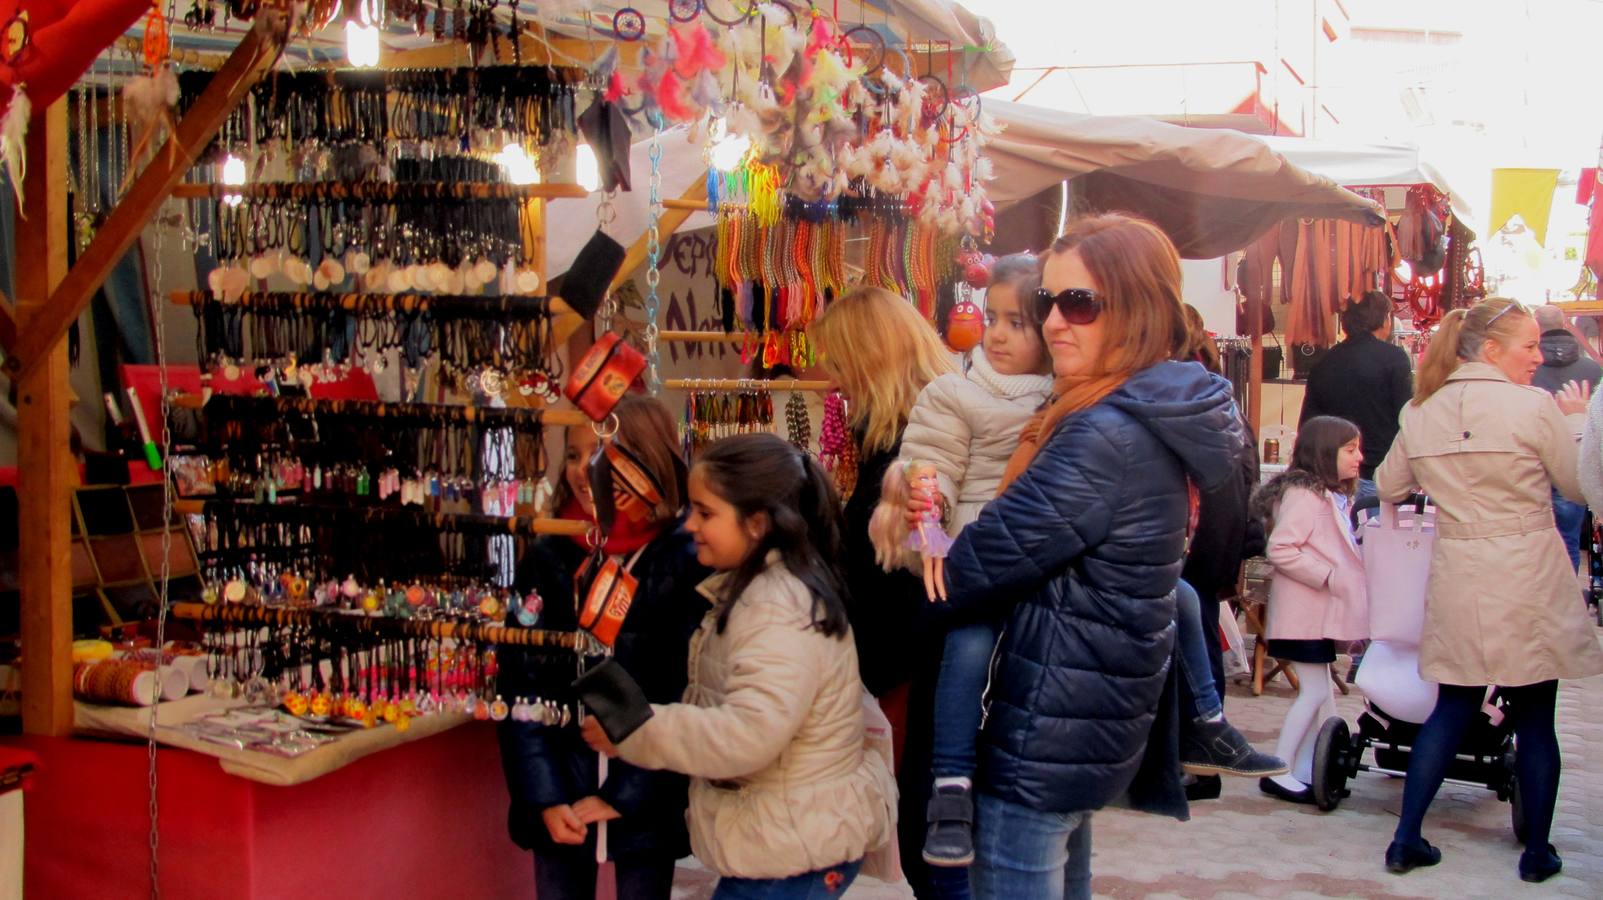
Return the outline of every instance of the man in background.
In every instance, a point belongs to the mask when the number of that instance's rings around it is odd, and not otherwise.
[[[1319,415],[1336,416],[1352,421],[1360,429],[1363,458],[1356,500],[1375,497],[1374,471],[1384,459],[1398,431],[1400,411],[1413,395],[1412,368],[1406,351],[1389,343],[1392,329],[1392,305],[1387,295],[1373,290],[1354,300],[1340,314],[1345,339],[1330,350],[1310,371],[1299,424]]]
[[[1589,356],[1579,339],[1566,326],[1564,313],[1559,307],[1549,304],[1537,308],[1533,313],[1541,333],[1541,349],[1544,361],[1533,376],[1532,384],[1555,394],[1568,382],[1584,382],[1596,390],[1603,377],[1603,367]],[[1553,496],[1555,521],[1564,541],[1573,568],[1579,568],[1579,550],[1586,509],[1585,505],[1567,500],[1554,489]]]

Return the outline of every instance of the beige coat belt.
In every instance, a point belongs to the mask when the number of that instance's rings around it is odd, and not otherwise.
[[[1542,511],[1516,517],[1469,522],[1452,522],[1437,520],[1436,530],[1439,538],[1452,540],[1488,538],[1523,534],[1556,528],[1553,512],[1550,507]]]

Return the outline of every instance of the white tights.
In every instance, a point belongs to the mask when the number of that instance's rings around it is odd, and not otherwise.
[[[1312,782],[1312,761],[1319,725],[1336,712],[1328,664],[1292,662],[1290,667],[1299,680],[1299,692],[1285,718],[1275,750],[1276,755],[1291,762],[1292,768],[1290,775],[1275,776],[1274,780],[1290,790],[1300,790]]]

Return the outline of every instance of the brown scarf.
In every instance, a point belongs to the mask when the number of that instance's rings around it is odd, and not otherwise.
[[[1026,423],[1020,434],[1019,445],[1008,461],[998,491],[999,495],[1028,468],[1043,441],[1050,437],[1058,423],[1068,415],[1091,407],[1110,394],[1126,381],[1131,372],[1121,372],[1094,376],[1088,375],[1059,377],[1054,382],[1053,389],[1054,399],[1049,406],[1038,412]]]

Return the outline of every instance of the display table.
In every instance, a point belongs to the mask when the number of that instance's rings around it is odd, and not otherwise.
[[[165,746],[159,750],[160,865],[162,895],[167,898],[307,898],[311,897],[516,898],[534,897],[532,860],[508,840],[505,824],[508,803],[492,723],[474,722],[366,756],[312,781],[284,788],[261,784],[224,772],[213,757]],[[34,751],[40,760],[26,806],[26,895],[29,899],[149,896],[147,749],[144,745],[57,738],[19,737],[3,743]]]
[[[354,730],[325,745],[293,759],[211,743],[187,733],[178,727],[204,714],[246,706],[243,701],[219,699],[200,693],[179,700],[158,704],[156,738],[163,745],[189,750],[217,759],[226,772],[268,785],[291,786],[322,777],[361,758],[411,742],[422,740],[474,720],[470,715],[458,713],[436,713],[412,719],[410,729],[404,733],[390,725]],[[149,728],[150,708],[102,706],[77,702],[75,706],[75,730],[80,737],[144,740]]]

